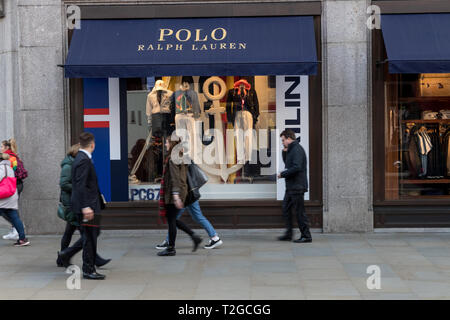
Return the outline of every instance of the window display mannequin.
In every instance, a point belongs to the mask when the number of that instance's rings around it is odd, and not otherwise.
[[[169,126],[171,122],[171,110],[170,105],[173,92],[167,89],[163,80],[158,80],[150,93],[148,94],[146,104],[146,112],[149,129],[149,133],[144,145],[141,149],[139,156],[133,160],[134,165],[129,175],[129,180],[130,184],[136,184],[140,183],[142,179],[148,179],[153,180],[155,177],[155,168],[158,168],[157,177],[162,163],[162,148],[158,138],[167,136],[169,132]],[[140,167],[143,161],[144,162],[144,166],[143,170],[147,170],[148,174],[142,175],[138,173]],[[152,148],[149,154],[148,151],[150,145]],[[152,136],[156,139],[152,142]],[[147,159],[144,158],[147,154]]]
[[[252,89],[247,80],[242,79],[234,83],[234,89],[229,90],[226,104],[227,118],[228,123],[234,123],[234,128],[236,137],[237,163],[243,163],[250,161],[252,153],[253,128],[256,123],[259,116],[259,105],[256,90]]]
[[[154,87],[147,97],[146,110],[149,128],[153,135],[159,137],[166,136],[169,130],[169,126],[171,122],[171,99],[173,92],[167,89],[163,80],[157,80]]]
[[[196,122],[199,118],[201,112],[198,95],[194,90],[194,82],[192,77],[184,76],[182,78],[180,89],[174,92],[172,98],[171,109],[175,119],[176,133],[179,136],[188,143],[189,151],[189,156],[196,161],[201,154],[201,149],[197,142],[196,133]],[[185,130],[184,134],[181,130]]]

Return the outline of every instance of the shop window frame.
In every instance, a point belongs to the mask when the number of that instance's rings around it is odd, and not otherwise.
[[[309,15],[314,16],[314,25],[318,60],[322,57],[321,24],[322,5],[320,1],[302,1],[296,2],[244,3],[195,4],[135,5],[126,4],[122,5],[102,6],[87,4],[80,5],[82,19],[173,18],[219,17],[266,16],[278,16]],[[273,199],[252,200],[201,200],[202,206],[216,228],[277,228],[284,227],[284,223],[281,218],[281,201]],[[321,228],[323,219],[323,165],[322,148],[323,138],[322,125],[322,66],[319,62],[317,75],[309,77],[309,111],[310,131],[310,149],[309,165],[310,169],[310,200],[305,201],[305,207],[313,228]],[[157,201],[129,201],[127,202],[113,202],[109,204],[108,211],[103,215],[108,217],[103,225],[103,229],[131,229],[166,228],[158,220],[157,214],[149,215],[149,210],[157,209]],[[76,110],[82,110],[83,104],[83,79],[68,79],[69,89],[70,134],[72,143],[76,142],[79,135],[83,130],[83,114]],[[69,45],[72,31],[65,36]],[[261,217],[253,222],[254,215]]]

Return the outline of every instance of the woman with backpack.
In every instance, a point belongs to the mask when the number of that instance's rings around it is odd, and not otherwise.
[[[8,221],[12,223],[14,228],[18,231],[19,238],[14,245],[17,246],[26,246],[30,244],[29,240],[26,237],[23,224],[18,214],[18,192],[13,169],[11,167],[10,156],[6,153],[0,153],[0,214]]]
[[[158,252],[158,256],[176,256],[175,243],[177,232],[177,228],[179,228],[189,235],[193,242],[193,252],[197,249],[202,240],[199,236],[194,233],[188,226],[181,221],[177,220],[177,216],[181,213],[188,194],[187,177],[187,165],[182,163],[178,164],[172,159],[172,155],[176,152],[176,147],[179,142],[171,137],[168,137],[165,142],[166,150],[168,150],[168,154],[164,164],[163,175],[161,182],[159,206],[159,215],[167,218],[169,236],[168,245],[163,251]],[[180,156],[182,155],[182,151],[180,149]]]
[[[11,168],[15,171],[14,172],[16,179],[18,195],[20,198],[20,195],[23,190],[23,181],[28,175],[28,174],[23,165],[23,163],[17,154],[17,147],[15,139],[11,139],[2,141],[0,148],[0,152],[4,153],[9,155],[9,160],[11,164]],[[3,239],[8,240],[19,240],[19,235],[16,229],[13,226],[11,230],[7,235],[3,235]],[[13,223],[7,219],[11,224]]]
[[[82,250],[82,238],[78,239],[73,246],[69,247],[74,233],[79,228],[79,224],[74,213],[71,210],[72,180],[72,165],[80,148],[79,143],[71,146],[66,156],[61,164],[60,187],[61,188],[60,201],[61,202],[59,210],[63,212],[60,217],[66,221],[66,226],[65,231],[61,240],[61,250],[58,254],[58,257],[56,262],[58,267],[68,267],[70,264],[70,260],[73,255]],[[97,254],[95,262],[96,266],[100,267],[105,265],[111,261],[111,259],[104,259]]]

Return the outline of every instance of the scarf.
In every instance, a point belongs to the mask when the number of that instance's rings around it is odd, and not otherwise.
[[[164,163],[163,170],[163,175],[161,181],[160,193],[159,202],[159,215],[163,222],[164,223],[166,223],[166,210],[165,197],[165,193],[164,189],[165,183],[164,178],[165,180],[167,170],[169,157],[167,157]]]

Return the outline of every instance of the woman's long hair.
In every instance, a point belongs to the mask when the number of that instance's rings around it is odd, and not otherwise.
[[[72,156],[74,158],[76,157],[77,153],[78,153],[80,148],[80,144],[78,143],[73,145],[69,148],[69,149],[67,153],[67,155]]]
[[[16,140],[14,138],[10,138],[12,139],[2,141],[2,144],[7,147],[15,154],[17,154],[17,147]]]

